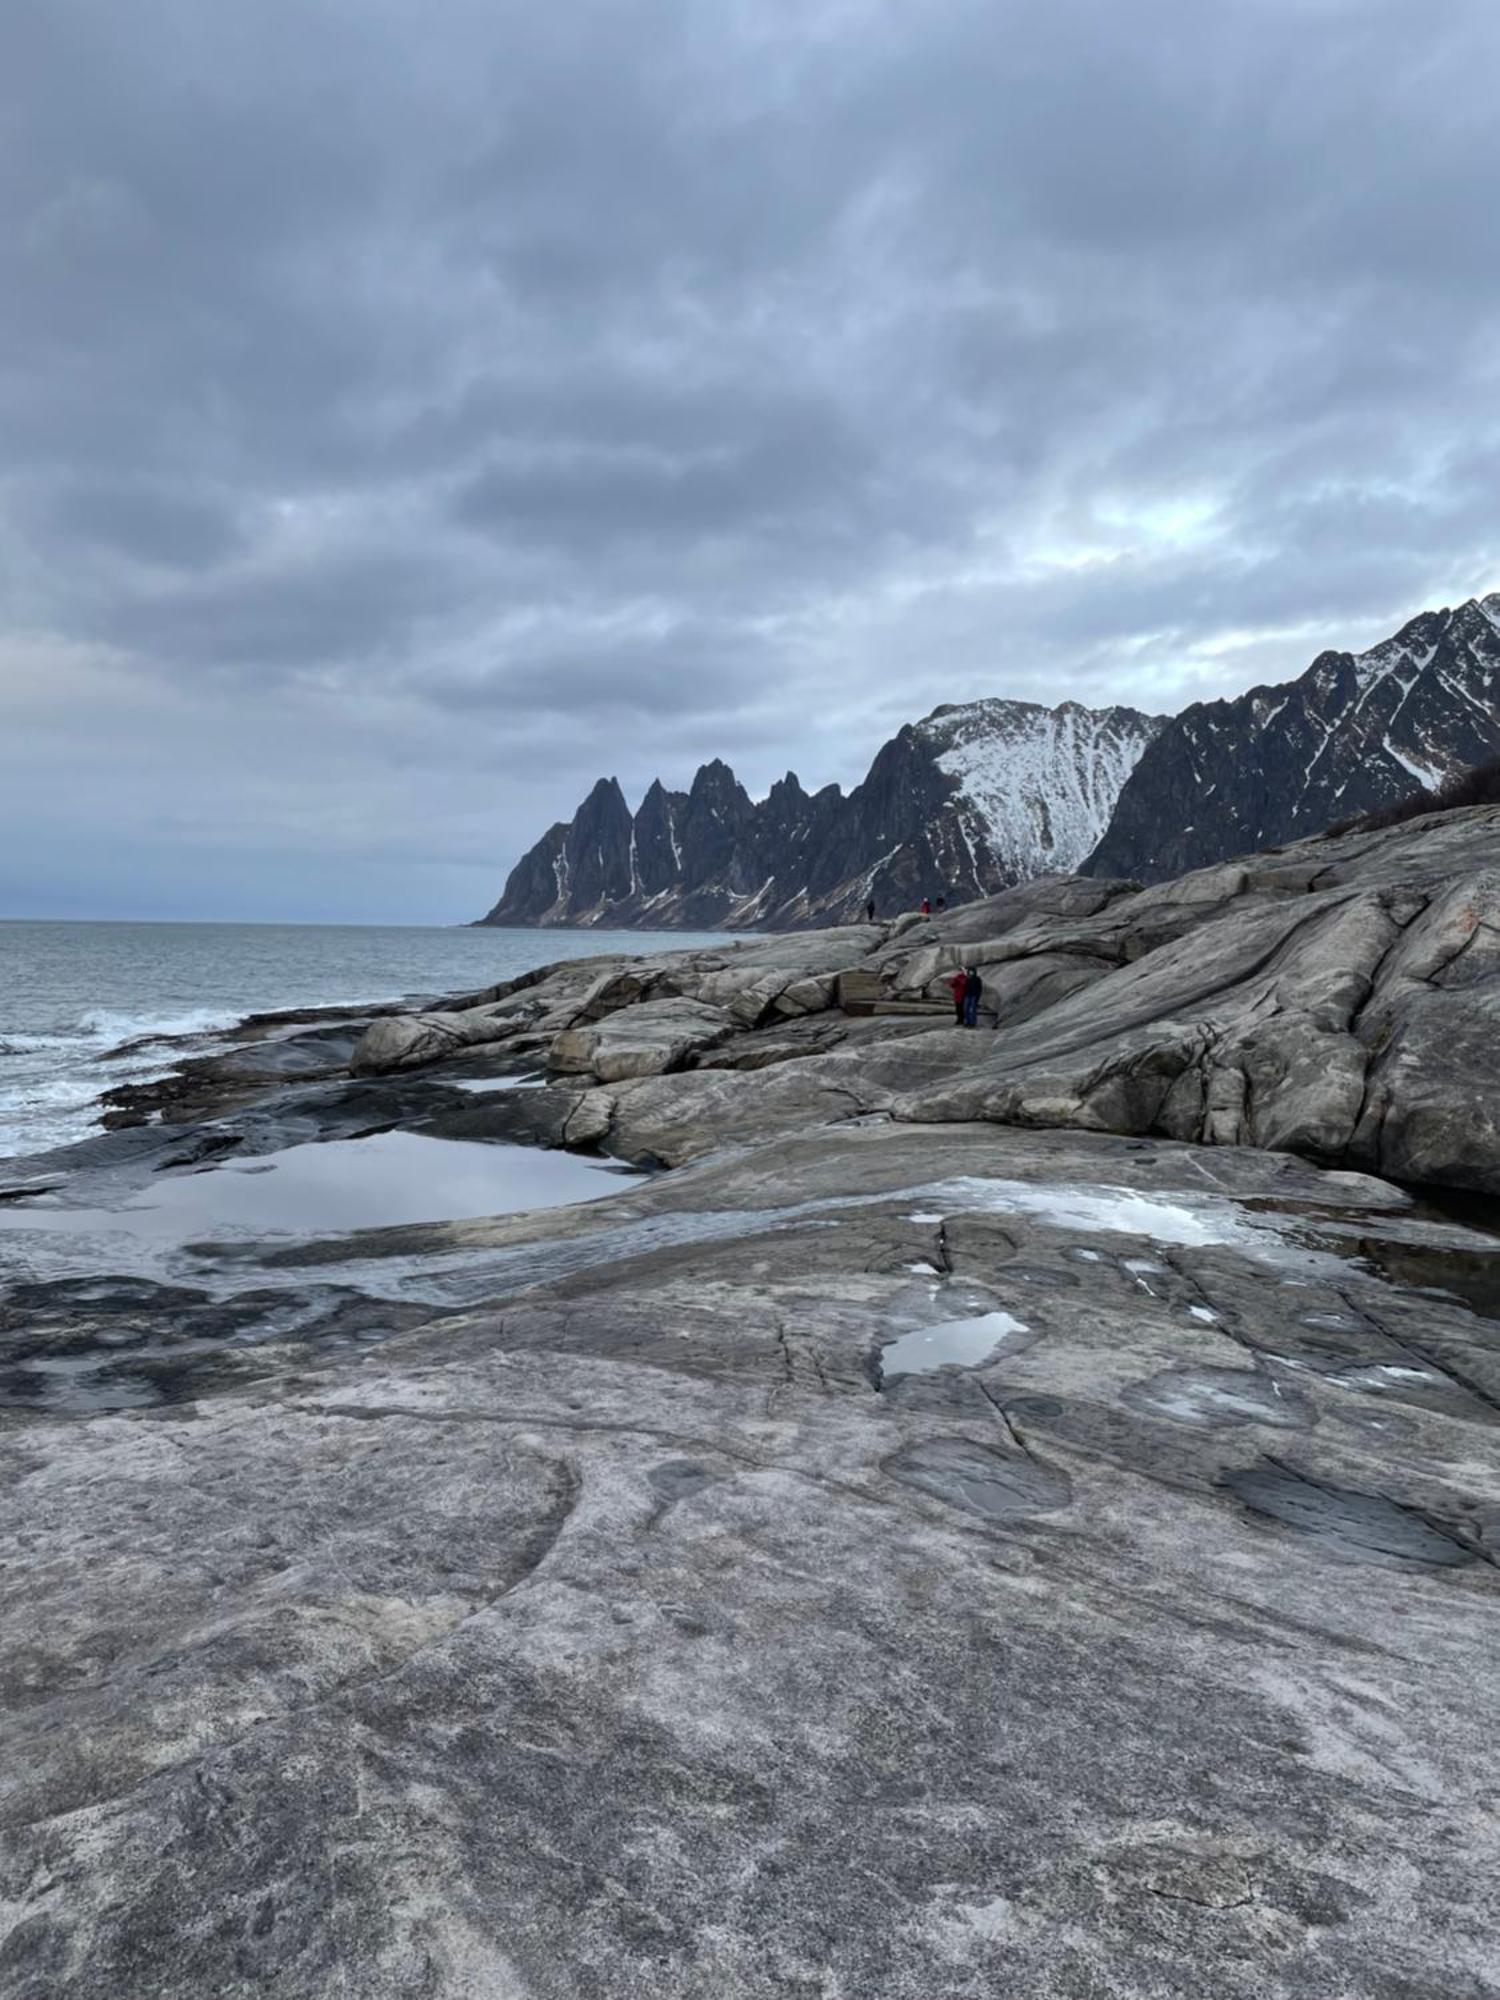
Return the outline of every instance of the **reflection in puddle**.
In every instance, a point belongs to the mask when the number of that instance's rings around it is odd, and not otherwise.
[[[58,1202],[17,1205],[0,1212],[0,1228],[78,1234],[107,1230],[182,1243],[208,1235],[255,1233],[332,1234],[399,1224],[469,1219],[596,1200],[629,1184],[626,1175],[570,1154],[526,1147],[453,1141],[397,1131],[359,1139],[302,1145],[240,1163],[183,1174],[165,1175],[115,1210],[71,1208]]]
[[[1455,1247],[1389,1241],[1368,1235],[1353,1239],[1348,1247],[1389,1283],[1446,1296],[1485,1318],[1500,1319],[1500,1246],[1474,1250]]]
[[[973,1318],[957,1319],[913,1330],[883,1347],[880,1357],[882,1381],[888,1382],[904,1375],[930,1372],[948,1366],[972,1367],[988,1359],[1008,1337],[1028,1331],[1025,1324],[1004,1311],[993,1311]]]

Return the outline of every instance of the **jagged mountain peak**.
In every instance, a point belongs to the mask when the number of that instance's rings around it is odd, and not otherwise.
[[[699,766],[693,780],[691,790],[695,792],[714,792],[740,789],[738,780],[731,766],[723,759],[715,757]]]

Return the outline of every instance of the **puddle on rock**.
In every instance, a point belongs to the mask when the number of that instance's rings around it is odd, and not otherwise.
[[[1488,1319],[1500,1319],[1500,1243],[1490,1252],[1361,1236],[1339,1244],[1378,1272],[1388,1283],[1445,1297]]]
[[[105,1232],[177,1243],[253,1234],[330,1235],[401,1224],[471,1219],[601,1199],[629,1184],[631,1176],[568,1153],[518,1146],[439,1139],[398,1130],[358,1139],[312,1143],[194,1172],[163,1175],[112,1210],[77,1208],[55,1200],[0,1209],[0,1230],[93,1235]]]
[[[1008,1313],[996,1310],[973,1317],[956,1319],[913,1330],[884,1345],[879,1356],[880,1378],[885,1384],[907,1375],[926,1373],[950,1366],[973,1367],[985,1361],[1013,1336],[1029,1331],[1026,1325]]]
[[[1500,1196],[1482,1192],[1412,1184],[1406,1190],[1412,1197],[1418,1214],[1429,1214],[1445,1221],[1500,1238]]]
[[[1450,1536],[1420,1512],[1379,1496],[1318,1484],[1266,1461],[1225,1475],[1223,1483],[1246,1507],[1313,1539],[1329,1554],[1348,1561],[1400,1562],[1439,1567],[1455,1567],[1475,1561],[1475,1552]]]

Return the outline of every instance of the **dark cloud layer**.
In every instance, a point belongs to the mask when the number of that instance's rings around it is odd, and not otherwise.
[[[1221,0],[1054,0],[1045,9],[975,0],[588,0],[551,12],[502,0],[263,0],[235,9],[182,0],[13,0],[0,14],[0,909],[457,919],[483,907],[515,853],[606,770],[634,790],[721,753],[759,787],[791,764],[810,783],[857,776],[884,732],[938,701],[990,693],[1173,705],[1299,669],[1321,645],[1368,643],[1420,607],[1500,585],[1500,124],[1493,112],[1500,20],[1491,0]]]

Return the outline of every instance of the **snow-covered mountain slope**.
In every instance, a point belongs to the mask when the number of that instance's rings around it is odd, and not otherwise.
[[[1069,701],[1054,709],[1023,702],[992,699],[941,708],[916,727],[915,734],[932,748],[938,768],[958,781],[957,808],[971,840],[985,844],[998,867],[1014,882],[1051,872],[1075,872],[1104,836],[1124,784],[1165,721],[1121,706],[1095,711]]]
[[[1391,638],[1360,655],[1325,651],[1296,681],[1256,688],[1235,700],[1191,705],[1156,736],[1122,789],[1110,827],[1085,866],[1085,873],[1156,880],[1318,831],[1347,818],[1386,806],[1500,754],[1500,599],[1500,594],[1420,616]]]
[[[846,796],[834,785],[809,796],[791,772],[754,803],[722,761],[702,766],[687,794],[653,784],[633,818],[616,780],[600,780],[571,822],[554,826],[517,866],[485,923],[680,928],[797,928],[854,917],[871,898],[884,914],[913,907],[925,896],[963,901],[1042,874],[1074,871],[1101,835],[1125,777],[1162,722],[1125,708],[1094,712],[1069,702],[1056,712],[1028,703],[991,700],[936,711],[883,745],[863,782]]]

